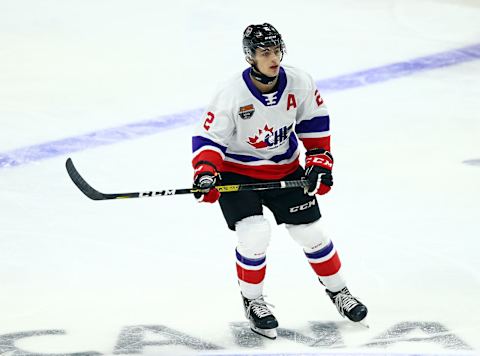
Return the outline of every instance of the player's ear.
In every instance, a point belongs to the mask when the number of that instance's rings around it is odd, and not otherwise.
[[[246,56],[245,58],[247,62],[248,63],[253,66],[255,63],[255,61],[250,57],[252,56]]]

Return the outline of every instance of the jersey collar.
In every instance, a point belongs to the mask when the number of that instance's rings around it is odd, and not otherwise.
[[[253,83],[251,78],[249,74],[252,67],[250,67],[243,71],[242,75],[243,79],[249,90],[264,106],[274,106],[278,104],[285,89],[287,84],[287,80],[286,75],[284,70],[281,66],[279,72],[278,85],[278,89],[276,94],[273,98],[271,94],[263,95]]]

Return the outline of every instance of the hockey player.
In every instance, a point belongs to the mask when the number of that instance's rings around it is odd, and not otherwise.
[[[277,321],[263,298],[263,285],[266,268],[266,253],[270,238],[270,225],[263,215],[263,205],[272,211],[277,224],[284,224],[292,238],[302,247],[308,261],[341,315],[355,322],[363,320],[367,314],[367,308],[350,293],[341,274],[341,262],[332,241],[323,231],[316,194],[322,195],[329,192],[333,184],[332,177],[333,158],[330,147],[329,117],[326,106],[312,78],[304,72],[294,67],[280,65],[285,53],[285,45],[279,32],[269,23],[247,26],[243,36],[243,50],[250,67],[224,84],[208,107],[193,137],[194,186],[203,190],[195,195],[199,201],[213,203],[218,200],[228,227],[236,232],[238,239],[236,250],[236,269],[246,315],[253,331],[272,339],[276,338]],[[304,177],[310,182],[309,189],[294,189],[236,192],[221,195],[215,188],[215,184],[234,184],[276,180],[295,180]],[[305,169],[300,165],[298,138],[306,149]]]

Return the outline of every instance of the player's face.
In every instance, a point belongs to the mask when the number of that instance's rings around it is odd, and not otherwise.
[[[279,46],[273,46],[275,47],[259,48],[256,49],[255,58],[257,66],[261,73],[271,77],[278,76],[280,68],[280,64],[282,57],[282,53]]]

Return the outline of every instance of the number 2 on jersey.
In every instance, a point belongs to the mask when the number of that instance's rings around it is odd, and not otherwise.
[[[318,88],[315,92],[315,97],[317,105],[319,106],[323,104],[323,99],[320,94],[318,90]]]
[[[207,118],[206,118],[203,126],[207,132],[210,128],[210,125],[213,121],[215,117],[215,116],[212,112],[208,112],[207,114]]]

